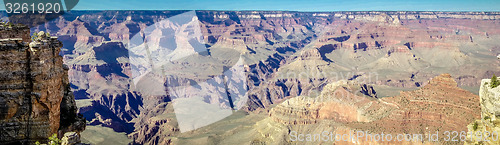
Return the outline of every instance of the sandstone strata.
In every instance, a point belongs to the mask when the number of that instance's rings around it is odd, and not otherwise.
[[[1,35],[0,46],[0,108],[0,142],[5,143],[34,143],[34,141],[46,142],[47,138],[53,134],[59,134],[60,137],[64,132],[71,130],[82,131],[85,127],[85,122],[82,117],[76,114],[77,108],[72,94],[69,89],[69,81],[67,77],[67,68],[63,67],[62,57],[58,54],[62,45],[55,37],[51,37],[42,32],[30,44],[29,29],[25,26],[19,25],[15,25],[3,30],[0,33],[9,35]]]
[[[449,74],[443,74],[432,79],[423,87],[417,90],[401,92],[401,95],[379,99],[356,95],[362,93],[357,93],[357,87],[351,83],[342,82],[332,83],[324,87],[321,95],[314,97],[306,97],[302,96],[293,98],[283,102],[277,106],[270,110],[269,117],[257,123],[254,127],[257,134],[253,141],[263,143],[275,143],[280,142],[306,144],[328,143],[343,144],[455,144],[463,142],[447,142],[443,140],[443,131],[466,131],[468,122],[478,118],[477,112],[479,112],[479,97],[471,93],[457,87],[457,83],[453,80]],[[441,131],[439,142],[429,142],[427,137],[422,141],[378,141],[362,139],[349,141],[311,141],[309,142],[291,141],[289,135],[290,131],[296,131],[300,133],[321,133],[324,131],[336,133],[348,133],[358,131],[366,131],[370,133],[401,134],[427,134],[431,132]]]

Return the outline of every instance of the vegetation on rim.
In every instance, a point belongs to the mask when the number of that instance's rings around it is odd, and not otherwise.
[[[492,79],[491,77],[491,85],[490,83],[491,88],[495,88],[500,85],[500,80],[497,79],[496,75],[493,75]]]

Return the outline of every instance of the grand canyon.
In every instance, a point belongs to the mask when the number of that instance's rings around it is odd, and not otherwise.
[[[500,74],[500,16],[500,12],[364,11],[356,12],[233,11],[136,11],[70,11],[46,23],[38,25],[28,25],[31,33],[44,32],[57,37],[45,39],[57,44],[52,52],[39,51],[34,54],[60,59],[45,67],[56,68],[58,73],[52,75],[64,76],[63,65],[67,67],[67,91],[61,79],[49,80],[55,76],[49,75],[45,79],[51,83],[45,87],[34,87],[32,91],[61,88],[61,92],[53,98],[42,95],[42,100],[54,101],[60,105],[62,96],[70,96],[68,92],[72,92],[79,112],[86,120],[85,130],[80,132],[82,142],[92,144],[339,144],[473,144],[478,142],[444,141],[441,133],[439,141],[433,142],[426,137],[421,141],[396,141],[386,142],[362,139],[353,141],[292,141],[291,132],[319,134],[323,132],[342,133],[365,131],[372,133],[428,134],[440,131],[496,130],[497,121],[486,116],[495,116],[499,89],[489,89],[483,80]],[[12,83],[25,79],[7,80],[26,66],[16,68],[16,64],[29,60],[24,53],[14,57],[2,44],[9,43],[2,39],[0,81],[2,96],[0,103],[9,104],[4,94],[17,88]],[[16,107],[2,105],[1,123],[12,122],[12,117],[27,118],[9,113]],[[57,132],[57,125],[51,125],[50,132]],[[29,32],[24,37],[22,41],[29,42]],[[7,14],[2,14],[3,19],[7,19]],[[2,128],[2,132],[13,131]]]

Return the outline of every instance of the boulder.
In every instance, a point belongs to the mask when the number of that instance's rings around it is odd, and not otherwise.
[[[61,145],[73,145],[81,142],[80,140],[80,136],[75,132],[67,132],[63,135],[65,136],[61,139]]]

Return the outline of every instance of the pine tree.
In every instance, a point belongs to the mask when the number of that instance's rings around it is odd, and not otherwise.
[[[500,81],[498,80],[497,79],[496,75],[493,75],[492,79],[491,77],[491,83],[490,81],[491,85],[491,88],[494,88],[500,85]]]

